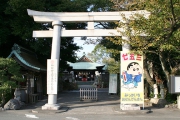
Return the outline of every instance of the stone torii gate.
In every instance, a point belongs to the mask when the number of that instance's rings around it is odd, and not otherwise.
[[[124,36],[123,36],[115,29],[94,29],[94,22],[107,22],[122,21],[123,19],[122,15],[124,15],[127,19],[131,19],[135,14],[140,14],[147,18],[150,14],[150,13],[144,10],[136,11],[130,11],[110,12],[43,12],[27,9],[28,15],[33,17],[35,22],[44,23],[52,23],[53,29],[54,30],[34,31],[33,32],[33,37],[38,38],[47,38],[52,37],[52,41],[51,58],[48,62],[47,73],[47,85],[48,103],[43,106],[42,107],[43,110],[57,110],[61,107],[60,106],[57,102],[57,89],[58,81],[59,61],[60,51],[61,37],[74,37],[85,36],[89,37],[110,36],[122,36],[123,39],[128,40],[128,37]],[[87,22],[88,24],[87,30],[63,30],[62,27],[63,23],[71,23],[69,22],[80,23]],[[130,49],[125,45],[123,45],[122,50],[125,51]],[[124,29],[119,28],[119,30],[125,31],[124,30]]]

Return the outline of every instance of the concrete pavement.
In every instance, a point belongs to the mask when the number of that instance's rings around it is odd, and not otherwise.
[[[127,110],[120,110],[120,99],[118,95],[110,94],[109,96],[108,91],[108,89],[98,89],[98,101],[92,100],[88,100],[80,101],[79,92],[78,90],[70,91],[65,91],[58,94],[58,98],[57,103],[61,106],[60,110],[42,110],[41,107],[47,103],[47,99],[42,100],[37,102],[37,103],[29,105],[27,105],[23,107],[19,110],[14,110],[10,112],[18,113],[19,112],[24,113],[43,114],[55,114],[59,113],[75,115],[90,115],[88,114],[95,115],[131,115],[129,116],[138,115],[143,115],[147,114],[152,115],[169,115],[167,114],[174,115],[180,117],[179,112],[180,114],[180,110],[176,108],[162,108],[152,107],[151,104],[145,103],[144,110],[131,110],[133,111]]]
[[[32,109],[32,112],[35,113],[53,113],[68,112],[72,114],[109,114],[113,114],[114,112],[114,108],[117,107],[117,108],[120,107],[120,100],[118,96],[119,95],[108,95],[108,89],[98,89],[98,100],[88,100],[80,101],[80,95],[79,90],[69,91],[62,92],[59,94],[58,95],[57,103],[61,106],[60,110],[48,111],[50,110],[41,110],[41,106],[42,106],[47,103],[47,99],[45,99],[34,104],[23,107],[23,109]]]

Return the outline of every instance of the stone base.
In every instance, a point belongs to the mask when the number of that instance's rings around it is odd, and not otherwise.
[[[164,99],[155,98],[151,98],[150,101],[151,104],[152,102],[152,106],[157,107],[165,107],[165,106],[167,103],[168,102]]]
[[[120,107],[121,110],[141,110],[140,106],[137,104],[121,104]]]
[[[59,110],[60,109],[60,105],[58,104],[44,104],[46,105],[42,106],[42,110]]]

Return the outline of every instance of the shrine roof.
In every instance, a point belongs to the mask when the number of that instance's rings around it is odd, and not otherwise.
[[[89,59],[89,58],[85,56],[85,54],[78,60],[76,61],[79,62],[92,62],[93,64],[93,61]]]
[[[76,60],[78,61],[74,63],[68,62],[66,63],[71,67],[72,67],[73,70],[96,70],[100,68],[102,68],[106,65],[104,65],[97,63],[94,62],[87,57],[86,57],[85,53],[79,60]]]
[[[26,49],[22,47],[17,44],[14,44],[12,48],[12,50],[9,56],[8,57],[8,58],[12,58],[16,60],[20,65],[27,69],[38,72],[42,71],[46,71],[46,67],[42,65],[41,64],[38,60],[38,59],[35,53]]]
[[[96,70],[98,66],[99,67],[103,67],[102,68],[105,66],[97,63],[89,62],[78,62],[74,63],[68,62],[66,63],[71,67],[73,68],[71,69],[78,70]]]

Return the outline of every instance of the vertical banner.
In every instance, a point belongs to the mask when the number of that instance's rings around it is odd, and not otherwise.
[[[109,77],[109,93],[117,93],[117,74],[110,74]]]
[[[58,76],[58,70],[57,63],[58,63],[57,59],[48,59],[47,62],[47,94],[57,94],[57,81],[58,79],[57,80]]]
[[[120,75],[121,79],[120,78],[121,92],[121,104],[144,104],[144,87],[143,70],[143,56],[141,55],[131,53],[123,51],[121,53],[121,71]]]

